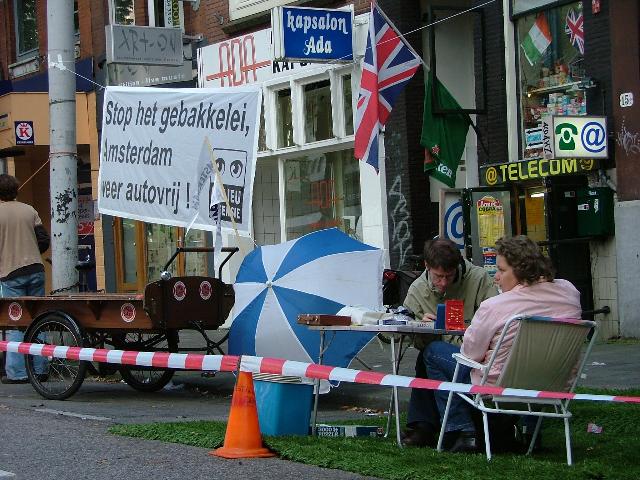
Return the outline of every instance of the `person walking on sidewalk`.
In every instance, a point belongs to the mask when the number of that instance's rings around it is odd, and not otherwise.
[[[40,257],[49,247],[49,235],[43,226],[38,214],[32,206],[16,201],[19,183],[15,177],[3,173],[0,177],[0,297],[35,296],[43,296],[45,283],[44,266]],[[2,377],[1,382],[11,384],[28,382],[24,355],[7,351],[5,370],[7,375]],[[46,362],[41,356],[34,359],[36,371],[41,375],[45,374]],[[25,337],[19,330],[11,330],[8,334],[8,340],[19,342]]]

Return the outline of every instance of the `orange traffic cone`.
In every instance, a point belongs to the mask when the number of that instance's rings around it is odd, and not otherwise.
[[[259,425],[252,375],[248,372],[240,372],[234,390],[229,418],[223,447],[210,452],[208,454],[226,458],[244,458],[269,457],[276,455],[263,446]]]

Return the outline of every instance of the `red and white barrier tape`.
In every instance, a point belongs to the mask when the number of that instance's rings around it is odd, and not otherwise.
[[[240,371],[256,373],[264,373],[307,378],[386,386],[404,387],[457,392],[519,397],[584,400],[627,403],[640,403],[640,397],[585,394],[506,388],[490,386],[482,386],[425,379],[322,365],[275,358],[248,356],[187,354],[160,352],[142,352],[72,347],[15,342],[0,341],[0,351],[14,352],[33,355],[117,364],[206,371],[236,371],[240,360]]]

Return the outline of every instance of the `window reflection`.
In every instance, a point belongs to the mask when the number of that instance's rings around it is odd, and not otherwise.
[[[258,140],[258,151],[263,151],[267,150],[266,139],[265,115],[264,108],[264,101],[261,109],[260,122],[260,126]]]
[[[36,0],[15,0],[14,8],[16,23],[17,35],[17,54],[22,55],[38,48],[38,37],[36,13]]]
[[[134,24],[135,17],[134,12],[134,4],[133,0],[114,0],[115,20],[116,24],[126,25],[130,25]]]
[[[332,111],[330,81],[329,79],[304,85],[305,130],[305,142],[313,142],[327,139],[333,137],[332,124]]]
[[[281,148],[293,146],[292,106],[291,101],[291,93],[290,89],[284,89],[277,92],[276,124],[277,126],[277,146]]]
[[[358,161],[353,158],[353,149],[343,151],[305,156],[285,161],[286,228],[287,240],[297,238],[307,233],[326,228],[336,227],[355,238],[361,238],[359,220],[361,215],[359,169]]]
[[[342,77],[342,89],[344,109],[344,115],[345,135],[351,135],[354,133],[353,116],[352,92],[351,79],[351,75],[346,75]]]
[[[145,224],[147,281],[149,282],[158,280],[165,264],[171,257],[176,247],[177,241],[177,228],[169,226],[156,224]],[[176,275],[178,270],[178,262],[176,259],[169,267],[169,271],[172,275]]]
[[[185,275],[190,276],[207,276],[207,253],[185,253]],[[198,230],[190,230],[186,236],[185,243],[185,247],[206,247],[206,232]]]
[[[126,284],[135,284],[137,280],[137,259],[136,224],[136,220],[122,219],[123,268],[123,282]]]

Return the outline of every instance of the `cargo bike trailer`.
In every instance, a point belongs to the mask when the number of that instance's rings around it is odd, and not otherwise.
[[[204,351],[208,354],[224,353],[219,346],[227,339],[227,334],[217,342],[210,339],[205,331],[218,329],[226,320],[235,302],[233,287],[221,281],[222,268],[237,251],[238,247],[225,247],[220,250],[227,255],[218,268],[218,278],[199,276],[171,277],[167,270],[179,253],[211,253],[214,249],[207,247],[178,247],[164,268],[160,279],[146,285],[144,294],[79,293],[55,296],[0,298],[0,330],[17,329],[25,332],[24,342],[72,347],[111,348],[122,350],[153,352]],[[26,355],[25,360],[29,381],[37,392],[47,399],[62,400],[74,394],[80,387],[88,371],[101,374],[119,372],[126,383],[139,391],[150,392],[159,390],[171,380],[174,370],[132,365],[113,366],[103,363],[48,357],[46,372],[37,372],[34,356]],[[179,348],[179,330],[195,330],[201,334],[205,342],[203,348]]]

